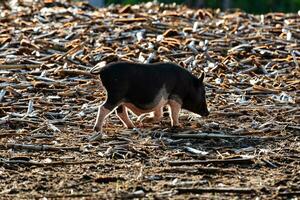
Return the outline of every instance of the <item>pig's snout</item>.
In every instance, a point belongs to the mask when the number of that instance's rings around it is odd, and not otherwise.
[[[209,115],[209,111],[206,111],[201,114],[201,115],[205,117]]]
[[[209,113],[208,109],[203,109],[205,110],[200,111],[200,115],[204,117],[208,116],[209,114]]]

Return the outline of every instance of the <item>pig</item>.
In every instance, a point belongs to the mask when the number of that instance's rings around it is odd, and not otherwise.
[[[203,116],[208,116],[209,112],[207,108],[205,93],[205,88],[203,83],[204,73],[198,78],[187,70],[174,63],[163,63],[145,64],[126,62],[115,62],[108,64],[96,71],[91,70],[91,74],[100,74],[102,84],[106,91],[107,95],[105,102],[99,106],[98,112],[94,128],[95,131],[102,132],[102,126],[105,118],[115,110],[118,117],[127,128],[134,128],[134,125],[128,116],[128,109],[132,111],[135,115],[139,116],[145,113],[154,112],[153,121],[159,121],[163,115],[163,107],[168,104],[170,112],[171,126],[179,126],[178,118],[180,110],[184,109]]]

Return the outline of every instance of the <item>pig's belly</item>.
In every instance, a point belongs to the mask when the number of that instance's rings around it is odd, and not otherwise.
[[[169,93],[168,93],[166,88],[164,85],[160,85],[157,87],[150,87],[147,85],[140,85],[129,91],[125,96],[125,97],[123,101],[126,107],[128,108],[136,114],[141,114],[151,112],[156,110],[165,105],[168,101],[169,97]]]
[[[131,103],[123,103],[124,106],[131,110],[134,114],[139,116],[140,115],[146,113],[158,111],[164,107],[164,106],[168,104],[168,100],[167,100],[163,98],[161,98],[156,105],[154,105],[150,106],[150,109],[147,105],[148,108],[145,109]]]

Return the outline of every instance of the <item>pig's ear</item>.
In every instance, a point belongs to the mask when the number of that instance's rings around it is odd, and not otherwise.
[[[204,79],[205,75],[203,71],[199,78],[200,82],[202,83]]]

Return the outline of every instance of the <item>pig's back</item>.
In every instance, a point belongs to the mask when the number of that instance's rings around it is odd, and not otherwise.
[[[115,63],[109,64],[101,70],[100,75],[103,84],[107,91],[117,98],[123,97],[123,100],[132,103],[137,106],[145,109],[152,106],[160,97],[167,99],[171,96],[184,96],[191,81],[191,74],[186,70],[175,64],[171,63],[142,64],[124,62]]]

